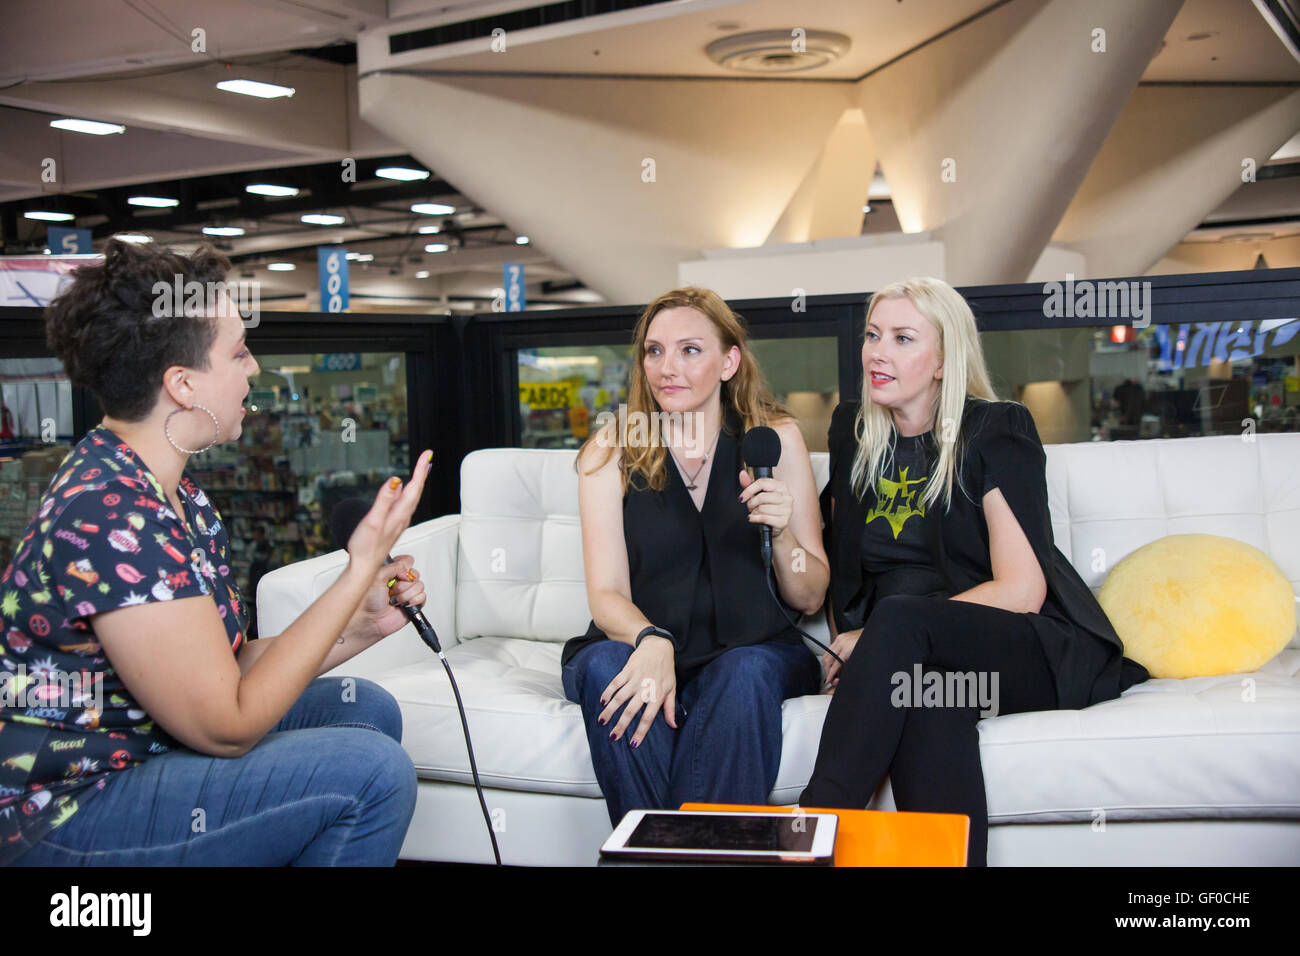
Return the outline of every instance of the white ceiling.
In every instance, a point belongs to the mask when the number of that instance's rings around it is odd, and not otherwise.
[[[407,150],[362,122],[357,111],[357,66],[292,55],[290,50],[358,42],[364,71],[366,47],[395,26],[412,29],[535,7],[540,0],[5,0],[0,41],[0,202],[60,191],[83,191],[230,171],[265,169],[403,152]],[[845,82],[859,78],[999,3],[980,0],[682,0],[508,35],[508,52],[493,53],[483,38],[405,56],[403,66],[432,71],[709,77],[738,75],[714,64],[703,52],[709,42],[732,33],[765,29],[828,30],[847,34],[853,42],[843,59],[817,70],[783,77]],[[1145,83],[1300,83],[1300,68],[1249,0],[1186,0],[1142,78]],[[500,282],[500,263],[508,250],[427,260],[423,267],[463,294],[488,293]],[[259,101],[215,91],[215,80],[235,74],[291,84],[299,90],[291,100]],[[47,122],[53,113],[125,123],[126,134],[101,138],[50,130]],[[275,252],[277,224],[269,220],[264,232],[233,244],[232,252]],[[530,274],[564,280],[572,276],[547,261],[544,250],[529,247]],[[403,276],[385,278],[387,293],[427,294],[427,286]],[[56,184],[40,182],[41,161],[57,156],[62,174]],[[444,131],[473,149],[474,129],[465,127]],[[485,210],[482,215],[509,227],[510,210]],[[207,49],[194,51],[193,30],[202,28]],[[1295,139],[1276,158],[1300,155]],[[309,285],[302,269],[290,275]]]

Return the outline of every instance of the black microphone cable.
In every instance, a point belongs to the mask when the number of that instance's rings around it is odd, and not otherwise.
[[[502,862],[489,811],[486,802],[477,767],[466,716],[458,686],[446,655],[440,648],[435,634],[421,615],[411,620],[425,642],[434,648],[446,672],[455,697],[462,726],[474,784],[488,831],[495,859],[495,865],[500,866]],[[427,626],[429,634],[423,633]]]
[[[769,592],[782,614],[796,631],[804,638],[815,644],[836,660],[843,667],[846,663],[826,645],[803,630],[796,619],[792,618],[786,609],[785,605],[780,599],[776,591],[775,582],[775,574],[770,563],[765,562],[765,579]]]
[[[480,779],[462,699],[449,662],[432,627],[419,609],[397,604],[390,596],[390,602],[399,607],[416,630],[423,642],[434,651],[444,666],[455,698],[463,730],[473,781],[490,838],[496,866],[503,865]],[[339,503],[331,516],[331,529],[335,545],[345,550],[352,533],[369,510],[370,506],[364,499],[352,498]]]

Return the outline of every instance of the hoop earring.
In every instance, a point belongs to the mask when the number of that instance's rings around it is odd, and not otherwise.
[[[164,419],[164,430],[166,438],[175,449],[184,454],[191,455],[199,454],[214,446],[220,437],[220,424],[214,413],[206,407],[198,403],[193,403],[189,408],[180,407],[174,410]],[[214,425],[214,438],[202,448],[197,450],[191,450],[179,445],[170,435],[169,424],[171,417],[182,411],[188,410],[190,408],[197,408],[208,414]]]

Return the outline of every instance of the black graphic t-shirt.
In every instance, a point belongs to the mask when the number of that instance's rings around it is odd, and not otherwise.
[[[875,599],[894,594],[948,596],[947,579],[938,569],[939,505],[927,506],[923,500],[931,478],[936,458],[932,431],[918,436],[897,436],[891,460],[887,460],[888,467],[877,479],[874,497],[868,496],[861,548],[863,572],[876,576]]]
[[[0,865],[13,861],[102,790],[109,776],[179,746],[134,700],[105,657],[89,621],[94,614],[128,606],[208,594],[215,601],[234,654],[244,643],[248,616],[231,571],[227,531],[213,505],[186,471],[177,490],[186,514],[177,516],[158,481],[130,447],[103,426],[91,430],[60,465],[0,582],[0,808]]]

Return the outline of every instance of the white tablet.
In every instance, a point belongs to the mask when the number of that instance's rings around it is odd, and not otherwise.
[[[834,814],[797,812],[791,813],[634,810],[627,813],[601,848],[602,856],[611,859],[668,861],[832,864],[838,820]]]

